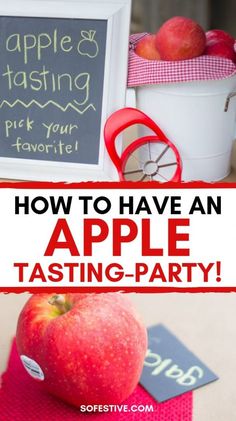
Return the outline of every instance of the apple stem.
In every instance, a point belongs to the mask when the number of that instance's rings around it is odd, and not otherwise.
[[[66,303],[65,297],[64,296],[60,294],[56,294],[49,299],[48,303],[51,305],[55,306],[60,313],[61,314],[63,314],[67,312],[68,310]]]

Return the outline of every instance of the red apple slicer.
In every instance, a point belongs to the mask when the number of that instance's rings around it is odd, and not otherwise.
[[[109,155],[117,170],[121,181],[156,181],[163,182],[170,181],[181,182],[182,166],[181,159],[178,151],[174,144],[168,139],[155,122],[140,110],[133,108],[124,108],[117,111],[110,116],[105,124],[104,133],[105,144]],[[126,129],[136,124],[143,125],[150,129],[154,133],[153,135],[141,137],[135,140],[125,148],[120,157],[116,149],[116,142],[117,136]]]

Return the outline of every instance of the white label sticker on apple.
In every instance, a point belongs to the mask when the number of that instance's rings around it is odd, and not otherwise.
[[[29,374],[31,376],[35,379],[37,379],[43,381],[44,379],[44,374],[41,368],[36,361],[24,355],[21,355],[20,357],[23,364],[26,370]]]

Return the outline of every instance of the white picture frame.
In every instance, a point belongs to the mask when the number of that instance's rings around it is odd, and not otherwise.
[[[129,32],[129,27],[131,11],[131,0],[19,0],[9,0],[6,2],[2,2],[0,6],[0,17],[33,17],[46,18],[106,20],[107,24],[104,82],[103,91],[101,126],[98,164],[82,164],[57,161],[49,161],[37,159],[27,159],[7,157],[1,156],[1,149],[0,152],[0,178],[40,181],[63,181],[67,182],[86,181],[105,181],[118,180],[117,172],[106,151],[103,136],[103,132],[105,121],[112,113],[125,105],[128,64]],[[118,144],[118,150],[122,146]],[[1,109],[0,111],[0,122],[1,120]]]

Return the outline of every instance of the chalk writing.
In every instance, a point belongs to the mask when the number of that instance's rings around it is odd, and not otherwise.
[[[33,143],[25,142],[21,137],[17,137],[16,142],[15,144],[12,144],[12,147],[15,148],[18,153],[22,151],[30,152],[37,152],[49,154],[51,151],[55,154],[61,155],[66,154],[70,154],[73,152],[78,152],[79,148],[79,143],[80,142],[76,141],[72,144],[65,144],[63,141],[59,140],[58,142],[54,140],[53,142],[49,144],[41,143]]]
[[[81,34],[82,38],[78,44],[77,51],[82,55],[86,55],[91,58],[95,58],[98,55],[99,49],[97,42],[95,39],[96,31],[95,31],[89,30],[91,31],[81,31]]]
[[[0,114],[1,118],[0,145],[1,156],[34,159],[56,160],[61,157],[60,161],[93,164],[98,163],[100,145],[101,117],[102,110],[106,44],[107,21],[99,20],[15,17],[0,17]]]
[[[50,138],[51,134],[59,133],[60,135],[69,134],[71,135],[73,130],[77,129],[80,127],[76,124],[73,124],[61,125],[57,123],[52,122],[49,124],[43,123],[43,127],[47,128],[46,129],[46,137],[47,139]]]
[[[60,50],[64,53],[69,53],[75,48],[79,54],[86,55],[91,58],[95,58],[98,54],[99,50],[98,44],[95,38],[96,34],[96,30],[81,31],[80,34],[82,39],[74,41],[70,35],[65,35],[59,36],[58,29],[54,29],[51,33],[41,33],[36,36],[35,34],[25,34],[15,33],[10,35],[6,40],[6,50],[10,53],[19,53],[23,55],[24,60],[24,64],[28,64],[30,55],[34,55],[37,61],[41,61],[44,57],[45,52],[48,48],[51,54],[57,54]]]
[[[54,101],[51,100],[46,102],[45,104],[41,104],[37,101],[36,100],[32,100],[28,103],[24,103],[23,101],[19,100],[17,100],[12,103],[9,102],[5,100],[3,100],[0,104],[0,108],[1,108],[5,105],[6,105],[10,108],[14,108],[15,106],[19,104],[25,108],[29,108],[33,105],[35,104],[37,106],[42,109],[46,107],[50,104],[54,105],[56,107],[62,111],[65,112],[70,108],[82,115],[90,108],[96,111],[96,110],[93,104],[89,104],[87,107],[80,111],[77,107],[78,103],[74,100],[74,105],[73,103],[69,103],[64,107]]]

